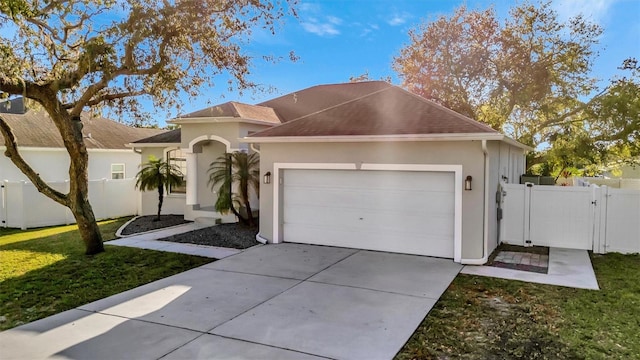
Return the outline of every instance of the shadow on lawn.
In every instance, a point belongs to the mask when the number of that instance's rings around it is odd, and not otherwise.
[[[122,247],[107,247],[106,252],[93,256],[84,256],[84,246],[75,229],[72,227],[67,231],[54,228],[23,231],[0,231],[0,261],[3,267],[0,271],[0,316],[4,316],[4,321],[0,321],[0,330],[6,329],[76,307],[129,289],[213,261],[210,259],[186,255]],[[100,224],[105,239],[112,237],[115,230],[123,221]],[[47,231],[56,233],[48,236],[33,238],[34,234],[46,233]]]

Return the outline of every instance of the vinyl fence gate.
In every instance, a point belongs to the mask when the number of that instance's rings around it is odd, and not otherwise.
[[[584,187],[541,186],[530,184],[503,184],[500,189],[501,193],[499,205],[503,216],[500,222],[500,241],[509,244],[525,246],[543,246],[589,250],[599,253],[615,252],[628,253],[640,252],[640,191],[596,186]]]

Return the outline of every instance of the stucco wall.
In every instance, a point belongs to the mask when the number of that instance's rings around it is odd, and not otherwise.
[[[164,197],[162,209],[162,214],[177,214],[182,215],[185,211],[186,198],[185,194],[168,194]],[[158,197],[157,189],[153,191],[141,192],[141,215],[151,215],[157,213]],[[150,155],[152,155],[158,158],[166,160],[166,151],[170,148],[144,148],[142,151],[142,162],[147,162]]]
[[[525,152],[521,149],[503,142],[491,141],[487,143],[490,156],[489,165],[490,169],[489,176],[489,228],[488,249],[490,253],[498,246],[498,228],[497,211],[498,205],[496,201],[496,195],[500,181],[504,181],[510,183],[519,183],[519,176],[525,172]]]
[[[226,150],[225,146],[221,143],[213,141],[209,141],[209,142],[201,144],[202,148],[202,152],[197,154],[198,174],[196,175],[198,183],[197,189],[198,193],[198,202],[201,207],[206,207],[213,206],[217,195],[213,193],[209,184],[209,175],[208,171],[210,164],[224,154]]]
[[[414,164],[442,164],[463,166],[463,179],[468,175],[473,176],[473,191],[462,191],[462,257],[466,259],[482,258],[483,245],[484,157],[480,141],[470,141],[468,142],[390,142],[368,143],[311,143],[261,144],[261,175],[269,171],[273,172],[273,162],[308,163],[372,163],[387,164],[391,163]],[[260,235],[272,242],[273,231],[273,186],[279,186],[279,179],[273,179],[270,185],[261,184],[260,195]]]
[[[69,179],[68,170],[70,161],[68,153],[63,149],[24,149],[20,150],[23,157],[45,181],[63,181]],[[140,160],[140,155],[129,150],[121,150],[103,151],[89,150],[89,159],[88,176],[90,180],[105,179],[111,179],[111,164],[125,164],[125,178],[131,178],[135,176]],[[18,181],[23,180],[28,181],[26,177],[6,156],[0,155],[0,180]]]

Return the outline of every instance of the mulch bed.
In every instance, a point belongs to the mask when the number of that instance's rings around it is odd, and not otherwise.
[[[236,223],[234,224],[223,224],[209,227],[160,239],[160,241],[165,241],[222,247],[241,249],[245,249],[259,244],[255,238],[258,232],[258,228],[253,228]]]
[[[184,215],[161,215],[160,221],[156,221],[157,215],[150,215],[146,216],[141,216],[126,226],[121,233],[121,235],[130,235],[163,228],[174,226],[191,222],[191,221],[184,220]]]

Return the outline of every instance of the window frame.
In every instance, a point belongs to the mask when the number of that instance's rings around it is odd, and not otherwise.
[[[183,185],[181,186],[179,191],[176,191],[170,186],[167,192],[166,196],[178,196],[182,197],[186,196],[186,191],[188,178],[186,162],[186,155],[183,149],[176,147],[171,148],[166,148],[164,151],[164,155],[165,159],[168,164],[175,164],[176,159],[177,160],[184,164],[183,165],[177,164],[179,168],[183,175]],[[179,152],[182,157],[169,156],[173,152]]]
[[[110,166],[110,170],[111,180],[121,180],[126,179],[126,165],[123,163],[112,163]],[[114,166],[122,166],[122,170],[120,171],[116,171],[114,170]],[[122,174],[122,177],[120,178],[114,178],[114,174]]]

